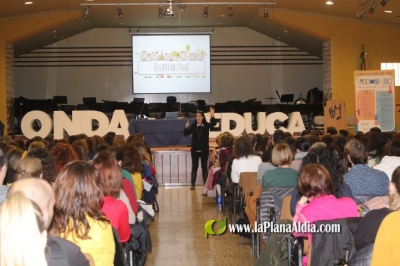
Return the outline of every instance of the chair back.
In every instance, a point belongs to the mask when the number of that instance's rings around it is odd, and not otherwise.
[[[295,187],[273,187],[271,188],[265,188],[261,191],[260,196],[260,211],[259,215],[260,219],[260,223],[268,222],[272,222],[278,223],[280,219],[281,215],[281,211],[283,204],[283,200],[286,195],[290,195]],[[263,232],[262,235],[265,244],[267,241],[269,236],[269,232]],[[290,200],[289,203],[290,206]],[[290,209],[289,212],[290,214]]]
[[[334,225],[339,227],[340,233],[312,233],[312,239],[311,248],[309,256],[309,261],[311,265],[334,265],[336,261],[342,260],[345,258],[350,258],[349,254],[354,243],[354,234],[356,230],[358,225],[362,218],[358,217],[353,218],[347,218],[325,221],[317,221],[314,223],[317,228],[321,228],[321,225],[325,225],[327,229],[327,225],[334,226]],[[344,264],[339,265],[347,265],[348,261]]]
[[[288,194],[284,196],[282,203],[281,213],[280,216],[280,220],[287,219],[291,221],[293,221],[293,216],[291,215],[290,208],[290,204],[292,196],[291,194]]]
[[[314,119],[314,124],[317,125],[324,125],[324,117],[322,116],[315,116]]]
[[[243,193],[243,194],[245,197],[250,196],[250,193],[255,191],[255,190],[257,186],[257,172],[243,172],[240,174],[239,181],[239,186],[241,186]]]

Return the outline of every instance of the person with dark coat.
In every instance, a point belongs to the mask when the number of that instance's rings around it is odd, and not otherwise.
[[[215,108],[210,107],[210,114],[211,118],[209,124],[205,119],[203,111],[198,110],[196,114],[196,118],[194,122],[190,125],[189,120],[187,120],[184,131],[184,135],[186,136],[191,134],[192,138],[191,153],[192,162],[191,181],[191,190],[195,190],[195,184],[197,176],[197,172],[199,159],[201,159],[201,166],[202,170],[203,182],[205,183],[208,174],[207,163],[209,155],[209,132],[210,128],[216,125],[216,121],[214,115]]]

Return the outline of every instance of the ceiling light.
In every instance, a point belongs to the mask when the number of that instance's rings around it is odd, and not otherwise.
[[[366,10],[366,7],[364,3],[361,7],[361,9],[357,16],[358,19],[361,19],[364,14]]]
[[[383,12],[387,13],[391,13],[390,14],[394,12],[391,10],[386,10]]]
[[[373,14],[377,6],[377,1],[375,0],[373,0],[372,4],[369,10],[369,13],[372,14]]]
[[[123,18],[123,15],[121,6],[119,5],[117,8],[117,14],[118,18],[121,18],[119,19]]]
[[[228,16],[232,17],[233,15],[233,11],[231,3],[228,7]]]
[[[30,5],[34,3],[32,1],[28,1],[24,3],[26,4],[24,5]]]
[[[84,11],[83,14],[83,18],[86,19],[87,19],[89,14],[90,6],[86,6]]]
[[[264,5],[264,18],[265,18],[269,17],[268,10],[268,6],[266,5]]]
[[[208,5],[204,5],[203,17],[208,17]]]
[[[163,18],[163,10],[161,4],[159,7],[159,18]]]
[[[385,6],[389,0],[382,0],[380,3],[381,6]]]
[[[335,4],[331,1],[326,1],[326,5],[332,5]]]
[[[169,6],[164,13],[164,17],[174,18],[175,14],[174,14],[172,5],[172,1],[170,1],[169,4]]]

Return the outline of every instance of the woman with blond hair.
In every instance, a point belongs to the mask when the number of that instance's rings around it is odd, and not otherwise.
[[[27,178],[31,177],[42,178],[43,174],[42,164],[40,160],[40,159],[32,157],[26,157],[19,162],[15,178],[16,181],[23,178]]]
[[[45,250],[47,239],[47,234],[43,220],[42,213],[39,207],[28,199],[20,192],[15,192],[8,196],[2,204],[0,208],[0,265],[5,266],[28,266],[47,265],[45,254]]]
[[[294,187],[297,185],[298,177],[298,171],[291,168],[293,158],[293,154],[289,146],[284,142],[279,142],[274,145],[272,150],[271,155],[272,164],[278,168],[267,170],[262,177],[262,184],[263,188],[280,187]]]

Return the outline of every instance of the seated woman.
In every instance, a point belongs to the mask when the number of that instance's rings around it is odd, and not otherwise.
[[[126,143],[123,147],[123,158],[122,165],[121,167],[130,173],[134,188],[137,201],[142,199],[143,186],[142,179],[141,171],[142,173],[142,162],[140,154],[138,150],[134,147],[132,143]]]
[[[294,187],[297,185],[298,177],[298,171],[290,168],[293,158],[293,154],[291,150],[287,144],[283,142],[279,142],[274,145],[271,154],[271,159],[273,165],[277,166],[277,168],[271,170],[267,170],[262,177],[262,184],[263,188],[278,187]]]
[[[93,164],[99,173],[99,189],[103,192],[104,200],[101,210],[110,221],[112,226],[117,230],[121,243],[125,243],[129,240],[131,233],[129,225],[127,205],[119,199],[122,186],[122,176],[120,168],[114,156],[107,152],[101,152],[94,157]]]
[[[235,140],[234,145],[234,159],[232,163],[231,179],[234,184],[240,183],[239,182],[240,173],[245,172],[257,172],[259,164],[262,162],[261,158],[257,155],[252,144],[250,140],[247,136],[241,136]]]
[[[47,265],[45,254],[45,249],[47,241],[47,234],[41,210],[38,206],[28,199],[20,192],[15,192],[8,196],[1,206],[0,211],[0,244],[0,264],[4,266],[19,265],[30,266],[43,265]]]
[[[115,250],[115,244],[111,224],[101,211],[101,207],[103,203],[103,194],[98,185],[98,173],[94,166],[85,161],[75,161],[66,165],[59,174],[54,185],[55,197],[55,201],[53,221],[51,228],[52,234],[66,239],[78,245],[83,253],[90,254],[94,260],[96,266],[106,266],[113,265]]]
[[[358,209],[356,204],[352,198],[344,197],[337,199],[333,194],[333,185],[329,174],[326,168],[320,164],[311,163],[302,168],[299,174],[298,185],[299,189],[303,196],[297,203],[295,215],[292,222],[299,224],[310,223],[321,220],[333,220],[343,218],[358,217]],[[311,232],[299,232],[295,231],[291,234],[295,236],[304,236],[308,238],[311,244]],[[308,258],[306,255],[303,259],[303,265],[307,265]]]
[[[212,197],[216,197],[216,189],[218,189],[218,195],[221,195],[218,183],[222,173],[224,173],[226,165],[233,155],[233,144],[235,139],[233,135],[228,132],[224,132],[218,136],[218,140],[219,148],[215,153],[215,157],[214,165],[210,166],[209,176],[203,189],[202,195]]]
[[[338,198],[344,197],[348,197],[353,198],[353,196],[350,187],[344,182],[343,177],[347,170],[347,163],[348,165],[347,156],[337,147],[330,148],[326,147],[312,148],[309,153],[303,158],[303,166],[312,163],[319,163],[323,165],[328,171],[330,175],[331,179],[333,183],[333,195]],[[292,193],[290,208],[291,214],[294,215],[297,202],[302,196],[297,186]]]

